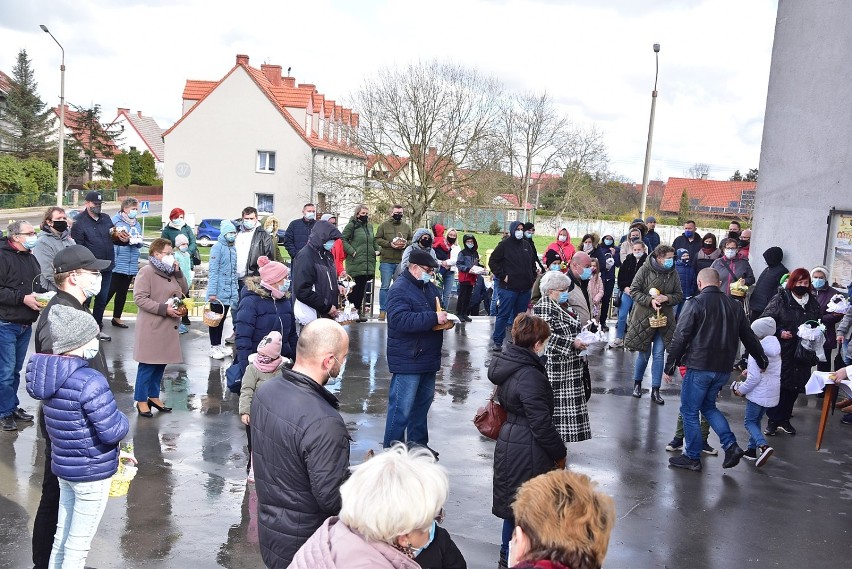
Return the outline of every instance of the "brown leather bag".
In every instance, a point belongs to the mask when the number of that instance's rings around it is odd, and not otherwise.
[[[507,414],[505,410],[496,400],[496,396],[498,387],[495,387],[484,406],[479,408],[473,420],[474,424],[482,435],[492,440],[497,440],[501,429],[507,418]]]

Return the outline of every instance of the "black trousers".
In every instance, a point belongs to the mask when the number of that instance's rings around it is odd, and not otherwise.
[[[208,328],[211,346],[216,346],[221,345],[225,320],[231,306],[226,305],[224,306],[213,301],[210,305],[213,312],[220,313],[224,315],[218,326]]]
[[[115,298],[113,313],[113,319],[121,319],[125,305],[128,291],[133,279],[133,275],[128,275],[114,272],[111,280],[110,287],[107,299],[107,305],[111,299]]]
[[[606,321],[608,317],[615,283],[615,279],[607,281],[604,281],[604,293],[601,304],[601,309],[600,322],[602,325],[606,325]]]
[[[468,316],[470,311],[470,302],[472,294],[473,286],[472,284],[459,282],[458,287],[458,296],[456,308],[456,315],[461,316]]]
[[[361,275],[353,277],[354,285],[348,296],[348,299],[360,313],[363,301],[365,294],[367,283],[370,279],[369,275]]]
[[[44,421],[43,410],[39,411],[39,426],[46,442],[44,471],[42,486],[42,493],[34,521],[32,540],[32,558],[35,569],[47,569],[57,527],[60,496],[60,491],[57,477],[52,473],[51,462],[51,444]]]
[[[778,405],[772,408],[767,409],[767,415],[768,419],[777,425],[789,421],[792,414],[793,408],[798,396],[798,391],[786,389],[782,385],[780,392],[780,397]]]
[[[248,456],[248,460],[246,468],[247,472],[250,470],[252,462],[252,456],[251,454],[252,450],[251,435],[251,429],[250,425],[245,425],[247,440]]]

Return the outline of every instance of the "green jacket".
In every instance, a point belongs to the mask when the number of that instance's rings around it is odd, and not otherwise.
[[[402,258],[405,247],[398,249],[391,247],[391,241],[399,235],[406,239],[406,246],[411,245],[412,233],[410,226],[403,221],[395,222],[392,218],[382,223],[378,228],[375,235],[375,242],[381,249],[381,254],[380,261],[384,263],[399,264],[402,260]]]
[[[346,256],[345,264],[347,274],[353,277],[367,275],[371,276],[375,275],[376,253],[379,249],[374,238],[372,223],[363,224],[353,216],[342,231],[342,241]]]
[[[639,268],[630,286],[630,295],[633,300],[633,306],[628,318],[627,331],[624,340],[625,347],[632,351],[648,351],[657,331],[662,331],[664,335],[664,341],[666,348],[671,341],[676,325],[674,307],[684,301],[679,275],[676,269],[665,270],[660,267],[655,258],[649,257],[648,261]],[[653,287],[668,297],[668,301],[662,306],[660,313],[667,317],[667,326],[657,329],[651,327],[649,318],[656,313],[651,306],[652,296],[648,293]]]
[[[178,235],[182,233],[188,238],[189,253],[192,254],[196,252],[197,248],[195,235],[192,229],[187,225],[182,226],[180,230],[176,229],[167,223],[160,234],[162,238],[170,240],[173,246],[175,246],[175,240]]]

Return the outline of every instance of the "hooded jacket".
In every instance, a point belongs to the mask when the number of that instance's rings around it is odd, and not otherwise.
[[[227,306],[236,305],[239,299],[239,293],[237,273],[237,253],[233,242],[228,242],[225,237],[226,233],[235,231],[235,227],[229,222],[222,222],[222,230],[210,252],[208,282],[206,295],[207,301],[212,296],[216,296],[218,301]]]
[[[434,232],[434,237],[432,245],[433,250],[438,261],[447,261],[450,257],[450,247],[444,235],[445,233],[445,227],[440,224],[436,224],[433,226]]]
[[[566,456],[566,449],[553,423],[554,403],[553,391],[541,360],[532,350],[509,343],[505,350],[492,358],[488,371],[488,379],[498,387],[496,397],[507,413],[507,418],[500,431],[494,453],[493,494],[492,514],[505,520],[512,517],[511,506],[517,490],[523,483],[536,476],[554,469],[557,461]]]
[[[766,408],[776,407],[780,399],[781,353],[781,347],[778,339],[774,336],[767,336],[759,341],[769,362],[765,372],[761,372],[757,362],[753,357],[749,356],[747,366],[747,379],[740,384],[737,390],[749,400]]]
[[[529,240],[524,238],[516,239],[514,235],[516,229],[523,223],[515,221],[510,224],[510,235],[499,243],[489,257],[488,264],[492,272],[499,283],[500,288],[518,292],[524,292],[531,291],[536,278],[536,270],[534,253]]]
[[[290,298],[274,299],[269,291],[261,286],[259,277],[250,277],[245,280],[245,285],[241,293],[235,324],[235,345],[237,354],[233,365],[239,366],[241,378],[246,369],[249,355],[256,352],[258,344],[270,331],[279,331],[282,337],[282,356],[294,360],[297,338],[295,319]]]
[[[545,251],[552,250],[556,251],[565,264],[568,264],[571,260],[576,251],[575,248],[571,242],[571,236],[567,226],[561,226],[557,232],[555,240],[553,243],[549,244]],[[559,234],[564,230],[567,234],[567,238],[564,243],[559,241]],[[510,238],[513,234],[513,230],[510,229]]]
[[[772,317],[776,323],[776,331],[775,336],[780,340],[782,361],[781,376],[781,387],[790,391],[804,392],[804,387],[811,374],[811,366],[799,362],[795,357],[796,348],[800,341],[797,332],[799,326],[809,320],[818,320],[820,316],[820,308],[814,296],[810,295],[804,307],[799,304],[788,289],[783,288],[772,298],[762,313],[762,317]],[[792,338],[787,340],[779,338],[782,331],[792,332]]]
[[[27,391],[34,399],[43,400],[43,413],[51,444],[51,470],[58,477],[71,482],[91,482],[107,479],[118,470],[118,443],[128,434],[129,424],[127,417],[117,409],[115,400],[105,377],[88,366],[86,360],[79,357],[43,354],[34,354],[27,365],[26,378]]]
[[[434,259],[438,260],[435,250],[431,246],[427,247],[423,247],[418,241],[425,235],[431,235],[431,232],[425,228],[420,228],[415,231],[410,245],[403,251],[400,263],[397,267],[394,275],[394,279],[398,278],[405,270],[406,272],[409,263],[408,260],[413,249],[416,248],[428,252]]]
[[[441,294],[432,282],[426,283],[415,278],[407,269],[394,282],[389,291],[387,307],[388,337],[386,354],[390,373],[417,374],[438,372],[441,364],[441,350],[443,342],[443,331],[431,330],[438,322],[435,299]]]
[[[763,270],[751,292],[752,293],[749,299],[749,308],[754,313],[760,314],[766,307],[770,300],[779,290],[781,277],[789,272],[782,262],[783,256],[783,250],[779,247],[769,247],[762,255],[768,267]]]
[[[306,246],[310,239],[314,225],[318,222],[315,220],[305,220],[303,216],[291,221],[285,232],[284,239],[284,245],[291,259],[295,259],[298,253]]]
[[[295,299],[316,310],[318,316],[322,317],[328,314],[332,307],[338,306],[339,300],[338,279],[334,259],[332,253],[325,250],[324,245],[326,241],[340,239],[342,235],[338,229],[327,221],[318,221],[314,225],[306,246],[297,253],[292,263],[292,289]]]
[[[673,266],[670,270],[663,268],[652,255],[638,270],[630,286],[631,290],[630,295],[634,303],[628,319],[628,326],[624,341],[625,346],[630,350],[643,352],[648,350],[657,332],[664,333],[664,342],[667,348],[672,339],[675,329],[674,307],[682,302],[684,298],[681,288],[679,277]],[[667,317],[667,326],[662,328],[651,328],[649,318],[656,313],[651,306],[652,298],[649,291],[654,287],[670,299],[662,306],[660,312]]]
[[[697,275],[693,265],[693,261],[691,257],[685,261],[681,258],[683,254],[689,252],[685,249],[681,248],[676,250],[674,259],[677,272],[679,274],[681,286],[684,298],[688,298],[695,295],[697,288]]]
[[[28,295],[35,291],[43,290],[37,278],[41,273],[41,269],[35,256],[29,250],[18,250],[8,242],[10,238],[0,239],[0,320],[22,324],[31,324],[37,320],[39,312],[30,308],[23,303],[24,296]]]
[[[610,246],[605,245],[603,241],[608,237],[614,241],[613,235],[605,235],[598,246],[592,251],[591,256],[598,260],[600,278],[605,282],[615,281],[616,275],[616,268],[621,266],[621,261],[619,252],[614,244]],[[611,268],[607,269],[606,263],[608,259],[612,259],[613,263]]]
[[[456,266],[458,270],[458,280],[460,284],[476,285],[478,275],[470,273],[471,268],[480,264],[479,262],[478,243],[474,235],[470,234],[464,234],[462,241],[461,248],[457,257]],[[473,248],[467,248],[466,242],[472,240],[474,244]]]
[[[41,275],[39,282],[45,290],[56,291],[59,289],[55,286],[54,275],[53,260],[56,254],[63,249],[71,246],[75,244],[74,240],[70,237],[70,230],[67,230],[58,236],[55,231],[45,224],[42,227],[38,237],[36,245],[32,251],[36,258],[41,268]]]

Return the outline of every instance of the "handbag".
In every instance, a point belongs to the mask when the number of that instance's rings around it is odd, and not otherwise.
[[[294,298],[293,306],[294,316],[297,322],[304,326],[318,318],[316,310],[309,306]]]
[[[584,360],[583,365],[582,381],[583,383],[585,401],[588,402],[591,396],[592,392],[591,380],[590,375],[588,364]]]
[[[196,250],[192,252],[191,257],[193,267],[201,265],[202,261],[199,251],[196,248]]]
[[[623,293],[623,291],[619,289],[617,293],[613,296],[612,305],[612,306],[616,308],[620,308],[622,299],[621,297]]]
[[[496,400],[496,396],[498,387],[495,387],[484,406],[479,408],[474,417],[473,421],[481,435],[492,440],[497,440],[501,429],[507,418],[507,414],[505,410]]]
[[[812,367],[818,363],[818,357],[815,351],[809,349],[804,346],[801,340],[797,344],[794,355],[794,359],[796,363],[810,367]]]

